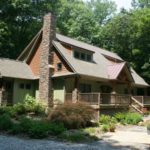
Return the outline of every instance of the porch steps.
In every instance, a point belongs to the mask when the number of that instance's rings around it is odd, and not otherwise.
[[[147,112],[147,108],[145,108],[144,104],[140,102],[136,99],[133,97],[131,97],[131,105],[130,105],[132,109],[136,110],[134,111],[141,113],[139,114],[143,114]]]
[[[139,114],[143,114],[143,110],[142,112],[136,105],[131,104],[131,106],[135,111],[141,113]]]

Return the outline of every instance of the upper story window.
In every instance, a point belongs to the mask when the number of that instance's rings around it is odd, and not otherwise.
[[[92,62],[92,54],[84,52],[79,52],[81,51],[74,50],[74,58],[86,61],[91,62]]]
[[[57,63],[57,71],[61,71],[62,69],[62,63],[60,62],[61,63]]]

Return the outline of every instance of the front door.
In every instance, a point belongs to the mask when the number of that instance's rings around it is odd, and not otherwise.
[[[13,85],[14,81],[12,80],[5,80],[4,79],[3,84],[5,90],[4,91],[4,95],[7,105],[12,105],[13,103]]]

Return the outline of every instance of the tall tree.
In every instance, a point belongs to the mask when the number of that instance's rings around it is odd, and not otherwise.
[[[121,13],[117,16],[112,19],[107,25],[102,28],[102,31],[100,37],[101,40],[100,45],[101,46],[111,50],[112,51],[116,52],[126,60],[130,62],[130,63],[134,68],[137,71],[144,77],[149,81],[150,81],[150,76],[149,72],[150,64],[150,57],[149,53],[150,45],[150,36],[149,38],[150,32],[150,28],[149,30],[150,24],[150,9],[146,8],[144,9],[136,10],[131,12],[127,12]]]

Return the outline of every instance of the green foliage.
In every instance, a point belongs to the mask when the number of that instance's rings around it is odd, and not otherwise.
[[[4,114],[0,116],[0,130],[5,131],[7,131],[12,128],[13,124],[13,123],[9,115],[8,114]]]
[[[49,133],[49,124],[47,122],[41,121],[32,121],[32,124],[31,122],[29,129],[28,127],[29,132],[28,130],[29,134],[29,135],[32,139],[33,138],[39,139],[48,137]]]
[[[58,123],[63,123],[65,127],[69,129],[73,129],[85,127],[89,125],[94,116],[94,111],[92,107],[86,104],[82,103],[65,103],[65,104],[57,106],[49,115],[48,119],[53,122]]]
[[[123,124],[131,124],[135,125],[139,123],[141,120],[142,122],[142,115],[141,115],[137,113],[117,113],[117,115],[116,113],[114,117],[118,120],[117,121]]]
[[[142,121],[142,116],[140,114],[136,113],[128,113],[126,114],[125,123],[130,124],[136,125],[137,124],[141,121]]]
[[[109,124],[104,124],[101,126],[101,130],[104,132],[108,132],[110,127],[109,128]]]
[[[67,132],[63,133],[61,136],[60,134],[60,138],[64,139],[71,142],[83,142],[85,139],[85,135],[81,132],[69,133],[71,132]]]
[[[103,124],[116,123],[117,122],[116,118],[112,117],[108,115],[101,115],[99,119],[99,121],[102,125]]]
[[[28,118],[24,117],[19,120],[19,124],[21,128],[21,132],[24,133],[28,133],[30,128],[31,128],[32,124],[32,120]]]
[[[38,102],[37,101],[35,98],[29,95],[26,95],[26,97],[23,103],[24,106],[27,112],[34,112],[36,114],[44,114],[45,113],[45,109],[43,105]]]

